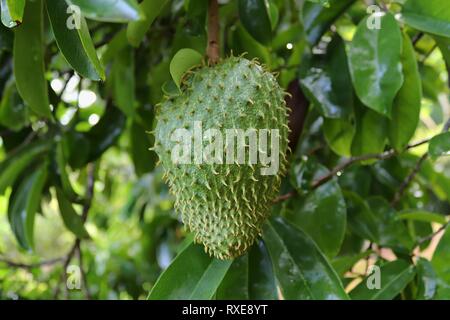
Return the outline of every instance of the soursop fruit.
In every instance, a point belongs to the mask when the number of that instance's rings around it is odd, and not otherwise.
[[[155,131],[155,150],[165,171],[165,178],[169,185],[171,193],[175,195],[175,209],[180,212],[184,223],[195,235],[195,241],[203,244],[206,252],[220,259],[232,259],[245,253],[261,233],[262,226],[270,214],[273,199],[277,196],[282,176],[285,172],[289,129],[287,123],[288,112],[284,99],[285,94],[278,84],[274,76],[256,62],[240,57],[229,57],[213,67],[201,66],[194,68],[184,76],[180,94],[167,97],[157,108],[157,125]],[[245,150],[244,159],[242,155],[241,150]]]

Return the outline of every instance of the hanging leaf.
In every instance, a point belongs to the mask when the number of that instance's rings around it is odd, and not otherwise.
[[[7,157],[0,165],[0,194],[3,194],[8,187],[14,184],[18,175],[22,173],[23,170],[29,166],[31,162],[44,153],[49,150],[51,141],[42,141],[34,143],[22,147],[13,154]]]
[[[308,2],[304,3],[303,14],[303,21],[306,31],[309,42],[314,45],[319,41],[325,32],[329,29],[333,22],[347,10],[356,0],[328,0],[329,6],[325,7],[319,4]]]
[[[437,287],[437,283],[436,274],[431,263],[427,260],[423,258],[419,258],[416,265],[417,275],[419,283],[418,282],[417,296],[416,300],[429,300],[433,299],[436,293]]]
[[[206,254],[201,246],[191,243],[173,260],[171,264],[161,275],[155,284],[148,297],[149,300],[173,300],[188,299],[192,300],[205,299],[211,299],[214,295],[230,266],[232,261],[223,261],[211,258]]]
[[[58,202],[61,216],[64,223],[68,230],[75,234],[77,238],[89,238],[89,235],[84,226],[81,216],[77,214],[72,205],[63,192],[59,187],[55,187]]]
[[[381,18],[381,25],[380,29],[369,29],[367,26],[367,18],[363,19],[359,25],[348,51],[349,55],[349,63],[354,87],[359,98],[366,106],[383,115],[390,117],[394,99],[403,83],[403,78],[401,61],[402,43],[402,37],[400,29],[395,19],[392,14],[387,13]]]
[[[14,131],[18,131],[25,127],[29,122],[29,110],[24,104],[19,94],[18,94],[16,85],[14,80],[12,79],[7,82],[3,92],[3,96],[0,101],[0,124]]]
[[[57,44],[63,55],[69,64],[82,76],[96,81],[105,80],[105,73],[102,65],[97,56],[85,19],[81,16],[75,18],[72,24],[68,17],[68,5],[63,1],[48,1],[46,6],[49,18]]]
[[[269,5],[268,0],[238,0],[238,7],[240,20],[242,24],[251,36],[259,42],[263,44],[267,44],[271,42],[272,38],[272,25],[270,17],[270,9]]]
[[[441,156],[450,154],[450,132],[446,132],[438,135],[432,138],[429,143],[429,152],[432,158],[435,159]]]
[[[426,222],[432,223],[433,222],[444,224],[446,223],[446,220],[444,216],[439,214],[434,213],[421,210],[405,210],[403,211],[398,213],[397,218],[397,219],[402,220],[410,220]]]
[[[127,30],[127,38],[130,44],[135,47],[138,47],[149,29],[153,22],[160,13],[163,8],[167,2],[167,0],[143,0],[139,5],[144,15],[145,13],[145,18],[140,21],[134,21],[129,24]]]
[[[322,115],[327,118],[346,118],[352,113],[353,105],[353,91],[348,89],[351,88],[351,78],[349,73],[344,43],[340,36],[336,36],[328,46],[326,55],[322,57],[315,56],[310,59],[309,63],[305,62],[301,73],[300,82],[307,97],[319,110]]]
[[[43,19],[43,4],[42,0],[28,1],[25,9],[24,18],[24,23],[16,31],[14,39],[14,50],[13,54],[14,64],[14,72],[18,91],[25,102],[34,112],[40,116],[50,118],[51,114],[48,96],[47,83],[45,78],[44,61]]]
[[[392,112],[392,117],[389,123],[388,134],[390,142],[395,149],[400,152],[405,148],[410,140],[413,136],[419,122],[422,96],[422,86],[414,49],[411,41],[407,35],[403,33],[403,44],[402,59],[404,82],[394,101]]]
[[[34,227],[35,215],[40,205],[43,188],[47,178],[47,163],[45,163],[23,179],[17,187],[13,189],[8,206],[8,218],[14,234],[20,245],[25,249],[34,249]]]
[[[346,205],[340,188],[336,180],[331,180],[306,194],[306,196],[293,198],[287,205],[290,209],[285,214],[286,218],[293,224],[299,227],[303,230],[311,237],[326,256],[330,258],[336,256],[343,241],[346,227]],[[329,170],[318,164],[312,180],[316,180],[326,175]]]
[[[426,1],[418,0],[407,0],[404,5],[402,11],[402,18],[406,23],[412,27],[425,32],[447,37],[450,37],[450,8],[447,0],[430,0]]]
[[[112,93],[114,101],[121,111],[129,117],[134,117],[135,113],[135,73],[135,64],[134,51],[128,47],[118,52],[114,60],[110,76],[112,80]]]
[[[11,28],[15,27],[22,23],[25,5],[26,0],[1,0],[0,4],[1,14],[1,18],[2,22],[6,27]]]
[[[273,273],[271,261],[266,248],[263,242],[259,240],[251,249],[248,254],[239,258],[234,260],[231,266],[217,291],[216,296],[217,299],[249,300],[270,300],[277,299],[277,289],[275,283],[275,277]]]
[[[375,271],[367,277],[354,289],[350,293],[351,298],[357,300],[390,300],[395,298],[413,279],[415,275],[415,270],[414,266],[409,264],[405,261],[401,260],[394,260],[396,261],[389,262],[381,266],[379,273]],[[369,289],[369,283],[376,286],[376,277],[379,277],[379,288],[370,286]]]
[[[267,223],[263,234],[263,238],[272,259],[275,273],[282,295],[284,299],[330,299],[348,299],[337,274],[332,268],[324,255],[317,246],[304,232],[288,223],[281,216]]]
[[[76,7],[71,7],[75,14],[79,14],[78,9],[87,18],[100,21],[113,22],[124,22],[140,20],[145,17],[139,6],[135,0],[66,0],[67,3]],[[52,0],[56,2],[60,0]]]
[[[194,67],[198,65],[202,62],[202,55],[193,49],[186,48],[180,50],[175,54],[170,63],[170,72],[171,76],[177,87],[181,90],[181,86],[183,75],[189,70]]]

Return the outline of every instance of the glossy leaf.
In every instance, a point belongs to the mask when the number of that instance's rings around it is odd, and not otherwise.
[[[381,245],[396,249],[401,251],[410,250],[413,246],[413,242],[407,231],[406,227],[403,222],[396,219],[397,213],[384,198],[376,196],[368,198],[367,202],[376,219],[376,225],[378,229],[378,234],[379,238],[377,242]]]
[[[26,0],[1,0],[0,2],[1,14],[1,18],[2,22],[6,27],[11,28],[21,24],[22,23],[24,11]]]
[[[137,175],[139,176],[144,174],[153,170],[156,164],[158,158],[154,151],[149,151],[150,148],[153,147],[154,141],[154,137],[143,127],[135,121],[131,124],[130,133],[130,142],[131,154],[135,169]]]
[[[352,267],[359,261],[366,258],[371,254],[374,253],[370,250],[368,250],[352,256],[341,256],[337,257],[332,261],[332,265],[333,267],[340,276],[344,276],[345,273],[351,270]]]
[[[186,48],[180,50],[175,54],[170,63],[170,72],[173,80],[179,89],[180,89],[183,77],[186,72],[192,68],[198,65],[202,62],[202,55],[193,49]]]
[[[263,238],[272,259],[275,273],[283,299],[348,299],[347,295],[344,290],[338,276],[324,255],[313,241],[302,231],[279,217],[271,220],[267,223],[263,234]]]
[[[29,110],[24,104],[20,96],[17,91],[15,81],[11,79],[11,80],[7,82],[3,92],[3,95],[0,101],[0,124],[14,131],[19,131],[29,123]]]
[[[231,264],[231,260],[223,261],[211,258],[206,254],[201,246],[191,243],[173,260],[171,264],[161,275],[150,292],[148,299],[153,300],[170,299],[174,300],[183,299],[211,299],[215,293],[219,285]]]
[[[347,210],[348,225],[352,232],[363,238],[374,242],[378,241],[379,237],[377,225],[377,218],[370,209],[370,208],[366,201],[360,197],[357,193],[346,191],[344,192]]]
[[[22,148],[12,155],[3,160],[0,166],[0,194],[3,194],[8,187],[13,185],[17,178],[22,172],[25,169],[29,166],[31,162],[44,153],[49,150],[49,141],[43,141],[41,142],[33,143],[22,147]]]
[[[13,54],[14,62],[14,71],[17,88],[22,98],[31,109],[33,111],[40,116],[50,118],[51,114],[48,96],[47,84],[44,73],[44,50],[43,27],[43,4],[42,0],[28,1],[25,9],[24,18],[24,23],[16,30],[14,40],[14,50]]]
[[[324,118],[323,127],[323,132],[326,140],[329,146],[336,154],[347,157],[351,156],[351,148],[356,129],[356,127],[354,123],[354,119],[330,119]]]
[[[167,0],[145,0],[139,4],[141,11],[145,14],[145,18],[140,21],[136,21],[129,23],[127,30],[127,38],[130,44],[135,47],[138,47],[149,29],[153,22],[160,13],[164,6],[167,2]]]
[[[433,222],[444,224],[446,223],[446,220],[444,216],[439,214],[434,213],[421,210],[406,210],[401,212],[397,214],[397,219],[402,220],[410,220],[426,222],[432,223]]]
[[[340,37],[336,36],[328,46],[327,53],[324,57],[319,57],[315,56],[307,63],[303,63],[306,70],[302,73],[300,82],[308,99],[319,109],[321,114],[327,118],[347,118],[352,111],[353,103],[353,91],[348,89],[351,88],[351,78],[349,73],[344,43]]]
[[[135,114],[135,85],[135,64],[134,53],[130,48],[126,48],[118,52],[114,60],[111,72],[112,90],[113,90],[112,94],[115,103],[120,110],[129,117],[133,117]]]
[[[271,59],[270,54],[267,48],[258,42],[246,31],[242,25],[238,24],[235,28],[231,29],[230,36],[230,42],[232,46],[232,50],[237,54],[242,54],[246,53],[248,59],[257,58],[263,63],[270,64]]]
[[[240,20],[242,24],[251,36],[259,42],[263,44],[267,44],[271,42],[272,38],[272,26],[270,16],[270,10],[268,0],[238,0],[238,7]]]
[[[368,285],[376,274],[373,273],[367,277],[354,289],[350,293],[351,298],[357,300],[389,300],[393,299],[411,282],[415,275],[415,270],[414,266],[409,264],[405,261],[401,260],[394,260],[396,261],[389,262],[381,266],[379,275],[381,284],[379,289],[375,288],[369,289]]]
[[[437,283],[436,274],[431,263],[427,260],[423,258],[419,258],[416,265],[417,275],[419,283],[418,284],[417,295],[416,300],[429,300],[433,299],[436,293],[437,289]]]
[[[368,154],[374,154],[383,152],[387,141],[387,129],[388,123],[387,118],[372,110],[359,105],[355,108],[356,114],[355,118],[356,126],[356,131],[352,142],[351,151],[353,156],[356,156]]]
[[[450,37],[450,8],[446,0],[431,0],[427,1],[415,0],[407,0],[403,7],[402,14],[402,18],[408,25],[421,31],[442,36]]]
[[[96,81],[105,79],[105,73],[102,65],[97,57],[96,50],[93,43],[85,20],[82,16],[78,17],[79,21],[70,22],[68,14],[68,5],[63,1],[48,1],[46,6],[49,18],[57,44],[63,55],[69,64],[82,76]]]
[[[450,132],[445,132],[433,137],[429,143],[429,152],[432,158],[436,159],[437,158],[441,156],[450,154]]]
[[[77,213],[70,202],[66,197],[62,190],[55,186],[56,195],[58,202],[61,216],[65,226],[69,230],[77,236],[77,238],[88,238],[89,235],[84,226],[81,216],[77,214]]]
[[[329,28],[336,19],[346,11],[356,0],[328,0],[329,6],[325,7],[323,5],[307,2],[304,4],[303,13],[303,21],[307,34],[308,39],[311,44],[316,44],[320,40],[323,35]]]
[[[40,205],[43,188],[47,178],[47,164],[45,163],[33,172],[22,180],[16,189],[13,190],[8,207],[8,216],[11,227],[16,238],[21,246],[26,249],[34,249],[34,227],[35,215]]]
[[[328,257],[334,257],[338,253],[344,238],[346,223],[346,205],[340,188],[336,180],[331,180],[306,194],[304,197],[295,197],[289,204],[292,208],[286,216],[291,223],[298,226],[308,234]],[[325,167],[319,166],[315,172],[313,180],[319,179],[328,173]]]
[[[388,134],[391,145],[398,151],[402,151],[407,145],[410,140],[413,136],[419,122],[422,96],[422,86],[414,49],[411,41],[407,35],[403,33],[403,43],[402,60],[404,79],[403,85],[395,98],[392,110],[392,117],[389,123]]]
[[[275,283],[275,277],[273,273],[272,264],[266,248],[263,241],[258,241],[250,250],[248,254],[234,260],[231,266],[216,293],[216,298],[219,299],[269,300],[277,299],[277,289]]]
[[[442,237],[439,241],[439,243],[435,251],[431,262],[434,269],[438,278],[450,287],[450,264],[447,262],[450,261],[450,227],[447,227]]]
[[[115,22],[126,22],[139,20],[145,18],[139,6],[135,0],[66,0],[67,3],[76,6],[78,6],[84,16],[90,19],[102,21]],[[56,2],[60,0],[52,0]]]
[[[402,36],[396,20],[389,12],[381,18],[381,29],[369,29],[367,26],[367,18],[360,23],[348,51],[349,55],[349,63],[354,87],[359,98],[366,106],[383,115],[390,117],[393,101],[397,94],[403,83],[403,78],[401,61],[402,43]]]

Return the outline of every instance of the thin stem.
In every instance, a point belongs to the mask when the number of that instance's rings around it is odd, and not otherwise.
[[[209,0],[208,13],[208,35],[207,52],[208,60],[210,64],[217,64],[219,60],[220,56],[219,47],[220,40],[219,31],[220,30],[219,23],[219,6],[217,0]]]

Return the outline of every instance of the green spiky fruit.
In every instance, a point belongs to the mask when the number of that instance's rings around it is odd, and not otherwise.
[[[237,57],[231,57],[212,67],[201,66],[186,74],[180,95],[168,97],[158,106],[155,149],[165,170],[165,178],[176,198],[175,209],[181,213],[183,222],[195,235],[195,240],[203,244],[208,253],[220,259],[230,259],[244,254],[261,233],[262,225],[270,214],[272,202],[278,193],[282,176],[285,170],[288,139],[287,110],[284,99],[285,94],[272,74],[266,71],[257,62]],[[258,143],[258,161],[251,161],[249,154],[250,149],[246,149],[245,163],[239,162],[236,139],[234,145],[226,138],[233,130],[228,129],[254,129],[261,133],[263,129],[278,131],[278,137],[274,134],[267,135],[268,149],[263,149]],[[214,129],[221,134],[220,138],[209,136],[196,143],[194,134],[192,139],[190,163],[173,159],[173,151],[180,147],[180,140],[173,139],[173,135],[179,128],[191,133],[204,134],[210,129]],[[222,155],[211,152],[212,156],[206,161],[205,153],[195,153],[199,150],[204,150],[219,140],[223,142]],[[262,172],[274,163],[260,161],[262,156],[270,156],[271,151],[279,160],[277,172],[269,174]],[[226,148],[234,149],[235,153],[234,162],[228,161]],[[245,141],[248,148],[256,143],[249,134]],[[271,139],[278,138],[279,146],[278,150],[272,149]],[[200,122],[202,131],[195,131]]]

